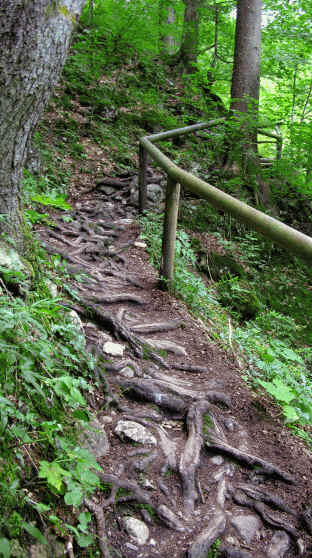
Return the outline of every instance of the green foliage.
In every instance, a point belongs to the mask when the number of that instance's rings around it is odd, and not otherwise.
[[[0,499],[3,509],[0,525],[1,551],[4,556],[9,552],[10,539],[19,536],[24,531],[46,545],[45,538],[31,518],[33,514],[23,511],[32,508],[45,515],[49,524],[49,498],[62,497],[67,505],[79,508],[84,497],[91,495],[100,483],[94,471],[100,468],[91,453],[75,444],[75,425],[79,419],[82,428],[88,419],[87,405],[82,393],[92,389],[86,381],[93,368],[93,360],[85,351],[83,337],[64,308],[50,298],[42,299],[37,291],[31,291],[28,301],[3,295],[0,299],[0,429],[1,433],[0,484]],[[47,482],[48,491],[42,503],[40,493],[29,498],[23,486],[26,479],[31,484],[34,495],[40,487],[32,478],[33,474],[29,461],[29,455],[33,463],[37,460],[38,478]],[[79,544],[93,541],[87,533],[79,532]]]

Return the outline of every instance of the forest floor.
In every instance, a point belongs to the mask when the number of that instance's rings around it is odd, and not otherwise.
[[[96,456],[103,470],[100,477],[106,489],[99,492],[96,498],[85,502],[88,509],[94,513],[102,557],[145,558],[168,557],[211,558],[219,556],[238,558],[289,558],[297,556],[312,557],[311,526],[308,513],[301,515],[311,499],[312,458],[303,441],[294,437],[284,424],[276,407],[267,399],[258,399],[242,379],[232,357],[211,341],[206,325],[191,316],[183,303],[159,288],[156,271],[151,265],[136,221],[137,209],[133,195],[136,188],[137,176],[124,174],[121,178],[106,178],[97,184],[83,184],[72,189],[69,200],[73,208],[70,222],[65,222],[58,213],[53,214],[54,227],[37,226],[41,238],[50,253],[61,253],[73,275],[71,287],[78,301],[70,306],[79,313],[88,349],[98,355],[102,364],[96,367],[97,390],[89,395],[89,406],[95,421],[86,434],[84,443]],[[81,281],[73,279],[78,272]]]

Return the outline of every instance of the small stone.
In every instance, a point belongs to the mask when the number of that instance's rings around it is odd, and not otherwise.
[[[51,279],[46,279],[45,282],[46,286],[48,289],[52,298],[56,298],[58,295],[58,290],[57,285],[50,280]]]
[[[131,550],[137,551],[138,549],[138,547],[130,543],[125,543],[125,546]]]
[[[103,345],[103,350],[104,352],[113,356],[123,356],[124,351],[126,346],[108,341]]]
[[[147,541],[149,537],[149,530],[144,522],[133,517],[128,516],[123,518],[123,524],[127,532],[138,545],[144,545]]]
[[[156,546],[157,544],[155,540],[156,539],[152,539],[152,537],[149,542],[150,545],[152,546]]]
[[[70,310],[67,315],[71,323],[75,325],[80,331],[83,331],[83,325],[81,320],[78,314],[75,310]]]
[[[79,439],[81,446],[89,450],[92,455],[97,459],[104,456],[108,454],[110,448],[108,439],[103,427],[99,421],[95,418],[90,424],[88,428],[81,434]]]
[[[230,432],[232,432],[237,429],[238,425],[237,425],[236,421],[231,418],[225,418],[224,421],[224,425],[226,429]]]
[[[147,246],[148,245],[144,242],[136,241],[135,243],[134,241],[134,246],[138,247],[139,248],[146,248]]]
[[[259,519],[253,515],[241,515],[232,518],[231,523],[235,528],[242,539],[248,544],[250,544],[257,532],[261,526],[261,523]]]
[[[221,456],[213,456],[210,460],[210,462],[214,464],[215,465],[222,465],[224,461],[223,457]]]
[[[164,192],[162,188],[159,184],[152,184],[152,183],[147,185],[147,197],[151,202],[156,203],[163,200],[164,198]]]
[[[105,424],[106,422],[107,424],[112,422],[113,420],[111,416],[107,416],[105,415],[100,417],[100,422]]]
[[[142,487],[149,490],[156,490],[156,488],[154,484],[148,479],[144,479],[141,483]]]
[[[110,186],[106,186],[102,185],[97,189],[106,195],[110,195],[114,193],[116,191],[115,188],[114,188]]]
[[[142,425],[133,421],[128,421],[120,420],[117,424],[115,429],[115,433],[121,440],[126,441],[130,441],[143,444],[148,444],[156,446],[157,442],[156,438]]]
[[[288,550],[290,545],[290,538],[288,534],[284,531],[280,530],[281,531],[276,531],[272,537],[267,553],[267,558],[283,558]]]
[[[125,377],[129,378],[133,378],[135,374],[134,375],[134,370],[129,366],[127,366],[123,368],[119,371],[119,374]]]

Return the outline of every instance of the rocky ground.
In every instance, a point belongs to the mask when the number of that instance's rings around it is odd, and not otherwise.
[[[67,261],[70,273],[88,273],[88,280],[82,283],[73,279],[72,284],[81,301],[69,304],[79,315],[89,350],[101,357],[95,371],[99,389],[90,396],[89,403],[94,419],[92,426],[80,439],[95,455],[103,470],[100,476],[104,488],[94,500],[86,501],[85,505],[93,514],[102,557],[145,558],[203,558],[221,556],[235,558],[287,558],[312,555],[310,507],[312,468],[311,455],[302,442],[291,435],[269,402],[258,401],[243,381],[231,358],[212,342],[204,325],[191,317],[182,303],[158,288],[156,271],[149,264],[144,242],[140,241],[136,215],[136,175],[115,179],[107,178],[73,199],[72,222],[65,223],[60,216],[54,215],[55,227],[37,230],[48,252],[61,254]],[[150,170],[150,182],[159,185],[159,176]],[[151,191],[158,188],[150,187],[150,197],[158,205],[157,198]]]

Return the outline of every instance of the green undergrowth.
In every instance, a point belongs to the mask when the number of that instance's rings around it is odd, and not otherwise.
[[[27,555],[26,548],[37,542],[50,549],[51,537],[62,542],[69,536],[73,537],[80,556],[87,556],[91,548],[96,553],[97,543],[90,526],[91,515],[81,510],[85,498],[90,496],[100,487],[96,471],[100,468],[95,459],[79,440],[79,435],[87,428],[91,417],[86,400],[95,387],[94,376],[95,358],[86,352],[85,339],[79,327],[78,320],[63,303],[65,293],[72,290],[66,284],[67,279],[66,266],[58,256],[48,260],[29,227],[45,218],[53,226],[53,221],[45,211],[51,206],[68,212],[68,206],[60,190],[50,191],[45,182],[26,173],[24,183],[24,209],[26,220],[25,236],[28,240],[24,258],[31,263],[32,277],[25,278],[22,271],[2,273],[0,305],[0,503],[2,511],[0,521],[0,556],[22,558]],[[16,276],[23,289],[11,289],[10,274]],[[55,286],[59,292],[55,298]]]
[[[193,247],[198,250],[198,240],[192,242],[192,233],[187,234],[183,228],[178,228],[174,280],[171,287],[177,296],[186,302],[191,312],[208,326],[208,335],[219,342],[234,355],[243,372],[244,379],[259,390],[263,389],[272,396],[280,406],[285,422],[311,445],[312,439],[309,432],[312,421],[312,386],[311,375],[312,351],[310,347],[311,327],[306,318],[311,304],[307,291],[311,273],[307,266],[293,259],[286,266],[284,255],[256,235],[245,230],[231,231],[231,241],[217,232],[212,234],[225,251],[235,257],[242,267],[243,277],[227,274],[217,281],[208,280],[196,271],[198,256]],[[160,264],[162,225],[162,215],[149,213],[141,219],[142,235],[147,242],[151,261],[159,270]],[[252,319],[242,315],[246,294],[252,293],[257,300],[257,307]],[[219,286],[228,286],[228,298],[220,297]],[[197,228],[204,230],[204,222],[200,223],[193,215]],[[218,216],[210,210],[210,219],[216,223]],[[240,306],[235,306],[235,300],[240,302]]]

